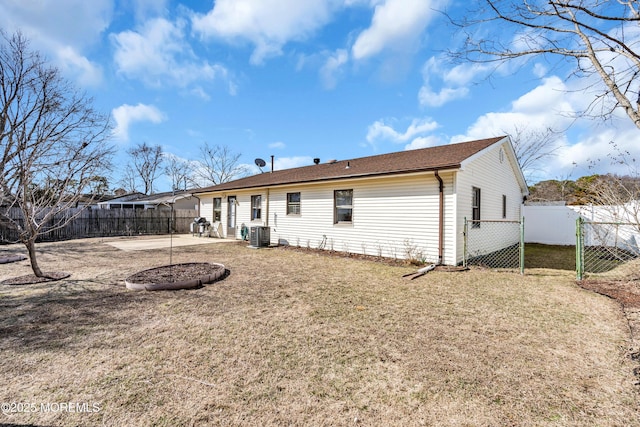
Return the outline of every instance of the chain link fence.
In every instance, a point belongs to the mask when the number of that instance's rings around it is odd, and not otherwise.
[[[469,220],[465,218],[464,231],[464,265],[469,266],[473,265],[497,269],[518,269],[522,274],[524,271],[524,217],[519,221],[497,220]]]
[[[637,272],[640,268],[640,261],[636,261],[640,256],[640,225],[632,223],[612,222],[596,222],[586,221],[580,217],[576,222],[576,274],[579,281],[587,278],[620,279],[628,278],[632,275],[639,276]]]

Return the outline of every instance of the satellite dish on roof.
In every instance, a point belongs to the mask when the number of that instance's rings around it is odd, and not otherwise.
[[[255,160],[255,164],[260,168],[261,172],[263,172],[261,168],[265,166],[266,166],[266,161],[260,158],[256,158]]]

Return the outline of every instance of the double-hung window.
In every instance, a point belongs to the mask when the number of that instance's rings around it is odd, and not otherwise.
[[[353,189],[347,190],[334,190],[334,223],[352,223],[353,205]]]
[[[481,192],[480,188],[472,187],[472,227],[476,228],[480,227],[481,213]]]
[[[216,197],[214,198],[213,199],[213,221],[216,222],[220,222],[221,220],[222,204],[222,200],[220,197]]]
[[[260,220],[261,218],[261,195],[253,195],[255,196],[251,196],[251,220]]]
[[[506,219],[507,215],[507,197],[506,195],[502,195],[502,218],[505,219]]]
[[[300,215],[301,211],[300,210],[301,199],[300,196],[300,192],[296,192],[294,193],[287,193],[287,215]]]

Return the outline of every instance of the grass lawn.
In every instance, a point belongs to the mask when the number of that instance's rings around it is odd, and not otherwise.
[[[21,286],[0,285],[0,401],[32,404],[87,403],[92,413],[61,411],[0,414],[0,423],[64,426],[92,425],[121,426],[279,425],[373,426],[639,426],[639,400],[632,371],[636,365],[628,356],[630,330],[616,302],[576,286],[572,270],[529,269],[526,274],[472,270],[464,272],[432,272],[411,282],[400,277],[414,268],[279,249],[251,249],[236,243],[173,248],[173,262],[220,262],[231,271],[224,280],[192,291],[136,292],[125,290],[123,278],[140,270],[169,263],[169,249],[125,252],[94,239],[39,245],[42,270],[71,272],[72,277],[55,283]],[[27,261],[0,265],[0,279],[30,273]],[[23,252],[20,247],[4,247],[3,252]]]
[[[547,245],[531,243],[525,244],[525,269],[534,268],[547,268],[559,270],[564,270],[574,272],[575,277],[576,265],[576,251],[575,246],[551,245]]]

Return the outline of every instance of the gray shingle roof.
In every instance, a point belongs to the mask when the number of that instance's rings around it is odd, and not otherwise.
[[[300,183],[306,183],[349,178],[385,175],[459,168],[462,162],[480,151],[501,140],[506,137],[502,136],[487,139],[384,154],[320,164],[262,173],[213,186],[192,191],[196,193],[273,186]]]

